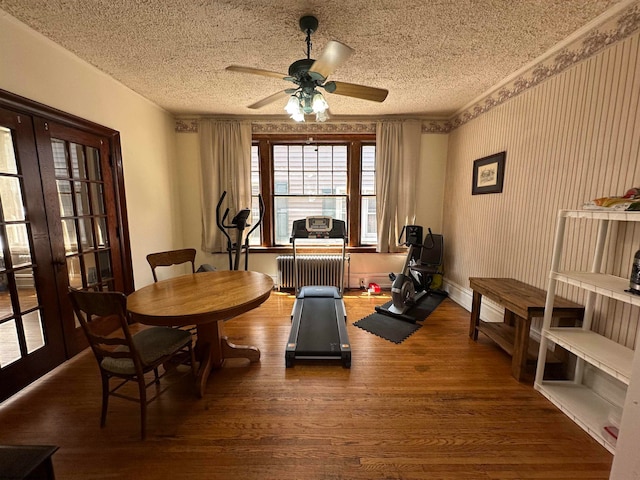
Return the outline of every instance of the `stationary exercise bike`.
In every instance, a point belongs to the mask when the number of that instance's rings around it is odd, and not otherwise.
[[[243,231],[251,225],[246,222],[251,212],[249,208],[240,210],[232,219],[230,224],[224,224],[229,214],[229,208],[227,208],[222,216],[220,214],[221,206],[227,193],[225,190],[221,196],[216,208],[216,222],[218,227],[227,239],[227,250],[230,270],[239,270],[239,265],[240,257],[243,251],[245,252],[244,270],[248,270],[249,240],[250,236],[258,227],[262,222],[264,216],[265,206],[261,195],[258,196],[259,204],[259,219],[248,232],[244,238],[243,243]],[[235,241],[234,243],[226,230],[235,230]]]
[[[446,292],[433,290],[434,276],[442,274],[443,245],[443,235],[435,234],[428,227],[428,234],[423,238],[423,227],[416,225],[405,225],[400,233],[398,244],[408,246],[407,256],[401,273],[397,274],[391,273],[390,277],[393,281],[391,289],[392,301],[388,307],[382,306],[374,307],[378,312],[396,317],[400,319],[415,323],[415,319],[406,313],[432,292],[446,295]]]

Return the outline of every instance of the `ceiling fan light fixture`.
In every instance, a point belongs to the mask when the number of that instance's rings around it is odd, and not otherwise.
[[[305,122],[305,118],[304,114],[300,109],[300,111],[293,114],[291,114],[290,118],[297,122]]]
[[[312,109],[316,114],[320,113],[324,113],[328,108],[328,104],[322,94],[318,92],[316,92],[313,97],[312,104]]]
[[[297,96],[294,93],[289,99],[284,109],[288,114],[293,115],[299,112],[300,110],[300,102]]]
[[[326,111],[322,111],[324,112],[320,112],[316,113],[316,121],[319,122],[325,122],[328,118],[328,114],[327,116]]]

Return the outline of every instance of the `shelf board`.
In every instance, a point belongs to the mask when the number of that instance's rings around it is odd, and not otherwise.
[[[629,288],[629,280],[624,278],[602,273],[577,272],[571,271],[563,271],[561,272],[551,272],[551,278],[605,296],[636,306],[640,306],[640,295],[629,293],[625,291]]]
[[[515,327],[503,323],[493,322],[487,322],[480,320],[478,327],[478,331],[484,334],[493,341],[509,355],[513,356],[515,333]],[[530,337],[528,342],[527,361],[532,363],[537,360],[539,349],[539,342]],[[553,352],[549,351],[546,358],[546,363],[552,363],[557,364],[563,362]]]
[[[614,455],[616,446],[611,442],[610,437],[604,435],[603,427],[608,424],[608,417],[611,411],[619,409],[584,385],[578,385],[572,382],[547,381],[540,384],[536,384],[535,388],[540,392],[570,418]]]
[[[561,210],[560,216],[575,218],[584,218],[600,220],[631,221],[640,221],[640,211],[591,210]]]
[[[572,328],[560,327],[551,329],[545,332],[547,338],[617,379],[628,385],[630,381],[634,351],[592,331],[583,330],[579,328]]]

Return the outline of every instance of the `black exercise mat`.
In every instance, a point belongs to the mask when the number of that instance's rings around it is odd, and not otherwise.
[[[399,344],[419,329],[422,325],[407,322],[385,315],[377,313],[373,313],[352,324],[368,332],[394,343]]]
[[[412,323],[392,317],[393,316],[378,313],[374,313],[355,322],[354,325],[368,332],[394,343],[399,344],[405,340],[416,331],[421,328],[420,324]],[[415,321],[419,321],[423,320],[434,311],[437,307],[447,296],[446,295],[432,294],[416,306],[408,311],[406,315],[411,316]],[[389,307],[392,302],[387,302],[383,307]]]

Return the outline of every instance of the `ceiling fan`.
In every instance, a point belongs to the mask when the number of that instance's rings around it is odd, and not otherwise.
[[[281,99],[290,97],[285,109],[295,121],[304,121],[304,115],[314,113],[318,121],[325,121],[328,104],[317,88],[321,88],[330,93],[383,103],[387,96],[389,90],[338,81],[327,81],[327,77],[335,71],[353,53],[353,49],[338,41],[329,41],[317,60],[311,59],[311,34],[317,30],[318,22],[316,17],[308,15],[300,18],[299,25],[301,30],[306,33],[307,58],[295,61],[289,67],[287,75],[272,71],[235,65],[228,66],[225,70],[277,78],[292,82],[296,87],[286,89],[269,96],[247,107],[255,110]]]

